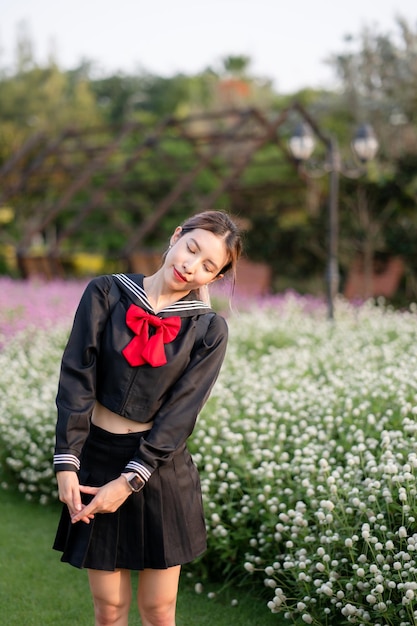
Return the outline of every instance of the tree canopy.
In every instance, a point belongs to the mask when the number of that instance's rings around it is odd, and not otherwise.
[[[16,186],[17,172],[10,166],[15,155],[31,142],[43,153],[72,132],[85,132],[84,158],[91,160],[97,147],[91,142],[101,128],[100,146],[118,141],[109,169],[98,170],[91,178],[95,191],[122,166],[126,168],[132,147],[172,118],[183,120],[193,117],[192,131],[202,137],[217,130],[207,114],[219,111],[257,109],[270,120],[294,101],[301,103],[326,136],[337,136],[344,165],[351,166],[350,141],[357,124],[370,120],[381,143],[376,163],[370,166],[359,182],[342,178],[340,190],[340,264],[346,273],[355,253],[373,258],[377,253],[400,255],[406,260],[409,295],[416,294],[417,188],[417,31],[399,17],[394,35],[367,29],[345,40],[345,49],[328,59],[340,84],[331,91],[315,91],[307,85],[301,92],[285,96],[276,92],[269,81],[251,74],[251,59],[243,54],[224,58],[220,68],[209,68],[194,76],[180,74],[167,78],[148,74],[97,76],[91,63],[86,61],[70,71],[62,71],[53,59],[43,68],[36,63],[30,39],[24,31],[19,34],[14,68],[0,68],[0,164]],[[268,262],[274,268],[276,289],[293,284],[309,290],[309,280],[323,271],[326,254],[326,226],[325,215],[328,190],[328,179],[300,179],[278,154],[272,143],[254,156],[250,168],[242,168],[240,176],[228,189],[228,195],[218,194],[218,206],[239,214],[249,226],[247,234],[247,251],[252,259]],[[105,254],[117,252],[126,233],[138,227],[166,193],[174,188],[180,172],[185,173],[207,149],[203,141],[198,148],[170,133],[157,145],[151,159],[137,161],[124,175],[125,184],[108,201],[119,209],[104,229],[104,214],[93,216],[76,232],[79,248],[100,250]],[[38,218],[27,213],[42,199],[43,207],[53,204],[69,183],[69,178],[85,167],[75,147],[62,157],[59,167],[52,166],[50,178],[29,189],[24,210],[0,198],[1,244],[8,245],[18,242],[20,223]],[[172,216],[166,215],[148,243],[154,245],[178,217],[198,208],[197,194],[212,194],[223,172],[239,159],[239,144],[229,144],[196,179],[196,189],[180,200]],[[75,206],[60,215],[56,228],[65,229],[89,198],[80,194]],[[295,116],[289,116],[276,138],[283,151],[295,124]],[[319,144],[313,167],[325,165],[325,146]],[[117,140],[121,127],[142,129]],[[228,132],[227,125],[217,131]],[[113,228],[116,218],[120,228]]]

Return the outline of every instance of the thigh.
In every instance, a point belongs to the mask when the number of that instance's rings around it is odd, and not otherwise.
[[[167,607],[171,606],[175,609],[181,566],[175,566],[167,569],[146,569],[140,572],[139,576],[138,591],[138,605],[144,609],[153,609],[159,607]]]
[[[131,598],[131,584],[130,571],[124,569],[113,571],[106,571],[89,569],[88,574],[91,593],[93,597],[95,605],[119,607],[123,607],[130,606]]]

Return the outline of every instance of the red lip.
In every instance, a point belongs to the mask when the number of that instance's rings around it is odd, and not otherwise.
[[[179,272],[177,271],[175,267],[174,268],[174,273],[175,277],[183,282],[187,282],[186,278]]]

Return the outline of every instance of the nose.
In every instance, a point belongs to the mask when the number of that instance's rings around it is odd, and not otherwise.
[[[184,261],[183,265],[183,269],[185,273],[189,274],[193,272],[196,261],[190,260],[186,261]]]

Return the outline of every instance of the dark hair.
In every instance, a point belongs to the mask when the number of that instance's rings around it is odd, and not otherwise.
[[[233,275],[233,284],[235,283],[237,262],[242,252],[242,239],[238,227],[227,213],[220,211],[205,211],[192,216],[185,220],[181,226],[181,235],[196,229],[201,229],[206,230],[224,239],[229,258],[225,266],[220,270],[219,274],[224,274],[230,270]]]

